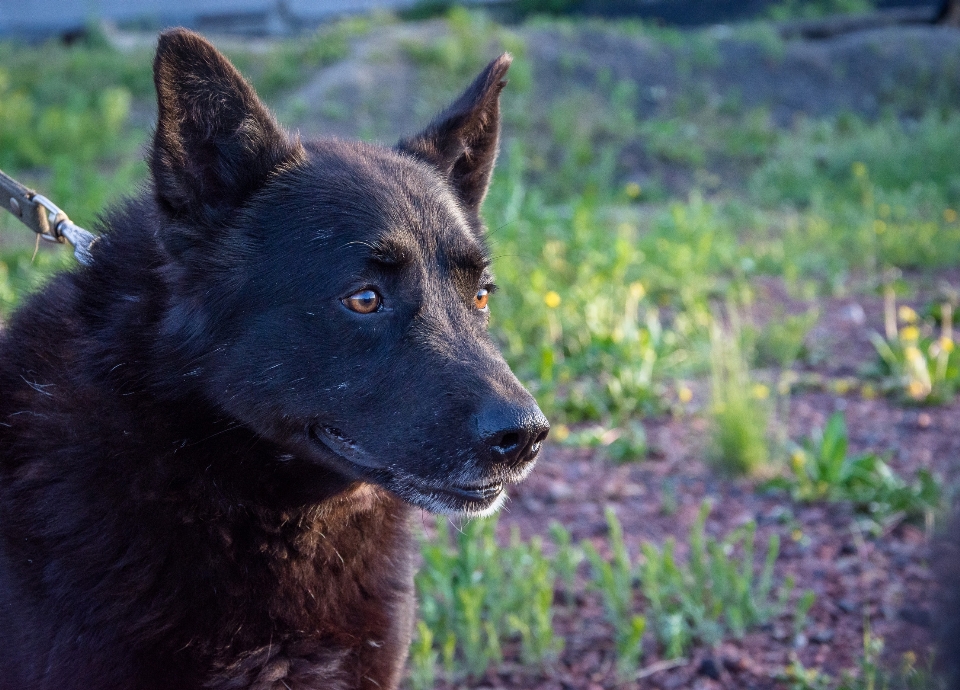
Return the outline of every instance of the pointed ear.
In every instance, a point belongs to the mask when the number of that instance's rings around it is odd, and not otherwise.
[[[160,34],[154,66],[154,77],[158,98],[158,119],[150,161],[156,195],[162,207],[174,218],[188,218],[197,222],[216,223],[264,184],[271,172],[299,153],[299,144],[291,143],[254,91],[227,59],[202,37],[186,29],[174,29]]]
[[[505,53],[489,64],[464,93],[417,136],[401,141],[398,148],[434,165],[445,175],[465,206],[476,214],[485,196],[497,156],[500,125],[499,95],[506,83],[503,79],[512,61],[512,57]]]

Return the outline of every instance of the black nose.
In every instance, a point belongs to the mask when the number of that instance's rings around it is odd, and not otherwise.
[[[497,405],[484,410],[477,418],[480,438],[488,450],[491,462],[512,467],[519,467],[533,460],[539,451],[542,443],[549,431],[549,422],[536,405],[526,406]]]

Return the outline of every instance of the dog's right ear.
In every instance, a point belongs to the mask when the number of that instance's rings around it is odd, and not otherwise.
[[[158,119],[150,161],[156,196],[161,206],[171,217],[205,225],[215,225],[265,183],[271,172],[298,155],[299,145],[290,141],[250,86],[228,60],[200,35],[184,29],[174,29],[160,34],[154,66],[154,77],[158,98]]]

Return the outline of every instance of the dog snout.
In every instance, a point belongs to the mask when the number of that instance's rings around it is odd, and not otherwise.
[[[529,406],[507,405],[499,405],[487,408],[478,417],[478,428],[481,440],[489,452],[489,458],[491,462],[513,468],[519,467],[533,460],[539,452],[541,445],[550,430],[549,422],[537,406],[534,404]]]

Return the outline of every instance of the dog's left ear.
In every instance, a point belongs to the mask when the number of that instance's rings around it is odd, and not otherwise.
[[[489,64],[464,93],[444,111],[420,134],[400,142],[398,148],[432,164],[444,174],[468,210],[477,213],[487,191],[497,155],[500,126],[499,95],[506,83],[503,79],[512,61],[512,57],[506,52]]]

